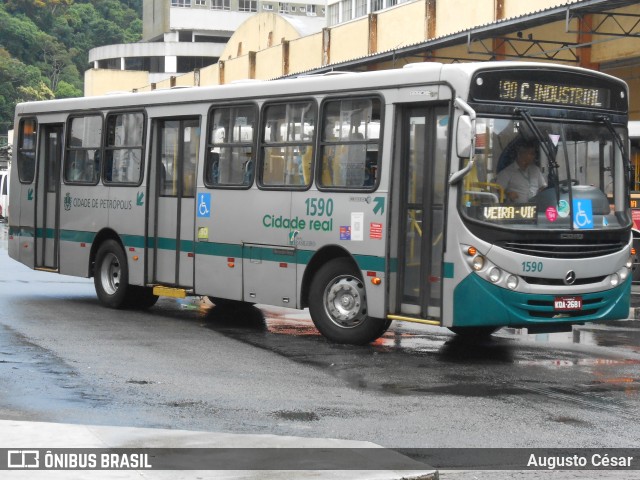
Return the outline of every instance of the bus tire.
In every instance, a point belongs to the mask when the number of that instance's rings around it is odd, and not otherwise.
[[[310,285],[309,306],[311,317],[317,329],[328,339],[336,343],[360,345],[370,343],[382,335],[389,326],[388,320],[368,316],[365,286],[359,272],[348,258],[337,258],[328,262],[320,268],[313,278]]]
[[[129,307],[142,310],[150,308],[156,304],[160,296],[153,294],[153,288],[151,287],[135,286],[129,285],[127,289],[127,299],[126,303]]]
[[[459,336],[468,338],[473,337],[487,337],[491,335],[499,329],[499,327],[449,327],[449,330]]]
[[[128,279],[128,267],[125,252],[117,241],[109,239],[102,243],[97,252],[96,256],[94,276],[94,282],[95,288],[98,298],[102,304],[108,307],[117,309],[126,307],[130,298]]]

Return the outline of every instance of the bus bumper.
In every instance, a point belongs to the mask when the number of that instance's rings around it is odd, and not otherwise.
[[[609,290],[581,294],[583,305],[580,311],[561,312],[555,311],[553,306],[555,295],[541,295],[516,292],[498,287],[482,279],[477,274],[471,274],[456,287],[454,294],[454,310],[453,327],[511,327],[518,328],[537,327],[557,325],[559,331],[563,325],[602,320],[624,319],[629,318],[631,290],[631,275],[622,284]]]

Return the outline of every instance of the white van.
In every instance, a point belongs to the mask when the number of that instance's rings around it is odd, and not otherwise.
[[[9,202],[9,170],[2,170],[0,173],[0,222],[6,222],[8,218]]]

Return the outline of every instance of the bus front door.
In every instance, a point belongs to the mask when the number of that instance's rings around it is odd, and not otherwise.
[[[35,249],[36,263],[36,268],[58,270],[59,222],[59,202],[60,180],[63,134],[63,124],[45,124],[40,126],[38,158],[38,170],[36,178],[36,245]]]
[[[440,320],[441,308],[443,265],[443,237],[446,173],[446,164],[448,115],[446,107],[431,107],[426,106],[408,106],[400,110],[400,139],[398,152],[400,156],[400,193],[401,217],[398,245],[398,283],[396,312],[426,319]]]
[[[155,210],[154,251],[153,266],[154,274],[154,282],[184,288],[194,287],[194,262],[196,170],[200,140],[200,125],[199,118],[180,118],[158,120],[155,129],[158,143],[155,149],[155,170],[157,181]]]

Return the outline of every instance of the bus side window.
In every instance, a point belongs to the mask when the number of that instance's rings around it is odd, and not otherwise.
[[[91,115],[74,117],[70,119],[69,137],[67,142],[66,153],[64,163],[64,180],[68,183],[95,184],[99,181],[100,147],[102,132],[102,117],[99,115]]]
[[[105,148],[104,179],[105,183],[113,183],[135,185],[140,183],[142,172],[144,117],[142,112],[129,112],[128,113],[110,114],[107,118],[107,131]]]
[[[20,127],[18,143],[18,160],[17,165],[20,182],[28,184],[32,182],[35,176],[35,163],[36,141],[37,123],[35,119],[22,119],[20,122]]]
[[[323,136],[320,143],[322,160],[318,178],[319,187],[345,189],[372,189],[376,186],[379,168],[379,163],[381,112],[381,101],[377,98],[367,97],[331,100],[324,102],[321,116]]]
[[[209,116],[209,123],[211,127],[208,138],[208,146],[204,172],[204,182],[206,186],[227,188],[234,187],[248,187],[253,183],[254,139],[254,129],[258,111],[254,105],[241,105],[237,106],[213,108]]]
[[[265,106],[264,121],[261,150],[262,157],[261,184],[266,187],[292,187],[298,189],[309,187],[311,181],[312,166],[314,155],[314,146],[316,115],[316,106],[314,101],[296,101],[294,102],[269,104]]]

